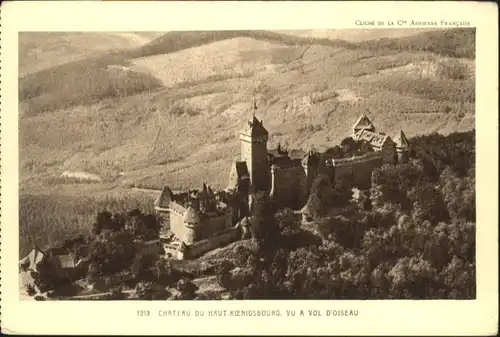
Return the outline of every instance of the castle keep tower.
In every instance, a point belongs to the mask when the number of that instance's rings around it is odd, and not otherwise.
[[[254,115],[251,121],[248,121],[240,132],[241,154],[241,161],[246,163],[250,178],[250,182],[253,192],[266,191],[269,189],[269,168],[267,150],[268,132],[264,127],[262,121],[259,121]]]

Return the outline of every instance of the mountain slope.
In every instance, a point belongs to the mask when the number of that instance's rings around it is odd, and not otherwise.
[[[21,76],[55,66],[111,51],[132,48],[136,48],[149,42],[162,33],[146,32],[110,32],[104,33],[100,32],[96,33],[90,32],[83,33],[77,32],[21,32],[19,35],[19,72]]]
[[[284,48],[264,48],[260,54],[272,60],[264,62],[269,65],[290,62],[309,49],[316,49],[320,55],[315,58],[328,57],[333,49],[344,48],[362,53],[370,52],[369,58],[407,51],[416,52],[422,50],[446,56],[474,58],[474,30],[453,29],[433,31],[402,38],[382,39],[352,43],[340,40],[307,38],[266,31],[169,32],[140,47],[95,55],[26,75],[21,77],[19,83],[20,100],[23,104],[22,111],[27,115],[31,116],[39,113],[81,104],[90,104],[100,99],[132,94],[138,92],[155,90],[164,85],[170,85],[185,81],[194,81],[213,76],[220,78],[247,75],[254,70],[250,64],[246,70],[234,71],[235,65],[220,60],[222,69],[213,69],[205,71],[203,75],[191,76],[194,72],[188,69],[174,80],[168,80],[172,72],[185,67],[176,61],[169,63],[170,55],[186,50],[208,45],[219,41],[211,55],[206,55],[205,59],[216,62],[214,53],[227,54],[223,49],[228,48],[234,51],[235,44],[228,45],[222,42],[238,39],[245,41],[256,40],[266,44],[280,45]],[[186,62],[193,68],[204,67],[203,52],[196,62]],[[259,55],[258,49],[247,53],[246,61]],[[130,40],[126,33],[114,33],[114,36]],[[178,54],[172,58],[180,59]],[[26,63],[26,56],[21,63]],[[33,50],[25,46],[24,49]],[[39,44],[44,40],[40,38]]]
[[[130,54],[119,53],[57,67],[52,72],[40,72],[21,79],[22,109],[43,97],[67,92],[63,97],[68,103],[53,107],[47,104],[43,110],[32,110],[20,119],[20,136],[22,188],[63,186],[64,180],[55,181],[53,177],[65,171],[82,171],[97,174],[115,186],[135,186],[158,187],[167,183],[177,188],[198,186],[204,179],[219,188],[225,187],[231,161],[239,154],[238,131],[243,121],[251,116],[252,100],[257,99],[257,114],[271,134],[270,147],[276,146],[280,142],[288,147],[306,149],[312,146],[321,149],[334,145],[350,134],[352,124],[361,113],[368,113],[378,129],[391,135],[402,128],[408,137],[433,131],[446,132],[468,130],[474,128],[474,59],[447,57],[428,51],[406,51],[394,43],[379,49],[370,49],[332,44],[289,44],[244,36],[222,39],[203,44],[182,44],[182,50],[175,52],[174,35],[169,33],[166,45],[152,41],[156,51],[166,53],[130,58]],[[433,37],[415,39],[425,46]],[[128,86],[131,77],[139,79],[134,86]],[[58,102],[53,95],[50,102]],[[136,84],[150,83],[149,87]]]
[[[352,45],[350,43],[342,40],[323,39],[308,37],[302,37],[289,35],[270,31],[248,30],[228,31],[181,31],[169,32],[145,45],[126,54],[130,57],[134,58],[162,54],[166,54],[189,48],[195,47],[214,42],[229,39],[245,37],[263,41],[291,46],[292,45],[306,45],[317,44],[322,45],[347,47]]]

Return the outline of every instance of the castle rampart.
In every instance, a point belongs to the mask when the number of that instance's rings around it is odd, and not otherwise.
[[[358,156],[354,156],[349,158],[333,159],[332,158],[332,163],[333,167],[351,166],[355,164],[361,164],[369,162],[376,160],[381,160],[382,158],[382,153],[378,151],[377,151]]]
[[[375,152],[369,153],[362,155],[349,158],[335,159],[331,159],[334,179],[338,179],[344,177],[351,179],[351,183],[361,188],[369,188],[370,184],[371,174],[374,169],[381,166],[383,163],[383,154],[380,150]]]
[[[186,248],[182,255],[183,259],[195,258],[205,253],[221,246],[237,240],[239,236],[239,231],[236,227],[232,227],[224,230],[215,234],[204,240],[198,241]]]

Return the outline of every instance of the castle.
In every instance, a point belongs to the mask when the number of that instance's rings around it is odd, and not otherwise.
[[[269,134],[262,122],[256,118],[254,113],[252,120],[246,122],[239,134],[240,146],[240,158],[232,163],[227,190],[216,193],[204,183],[201,189],[175,195],[168,186],[164,187],[160,195],[155,202],[156,211],[169,213],[170,229],[181,244],[170,248],[181,252],[194,251],[210,250],[216,246],[235,239],[237,235],[235,228],[238,221],[250,214],[252,210],[253,197],[256,193],[263,192],[268,194],[273,202],[281,208],[287,207],[298,209],[306,204],[313,181],[320,172],[328,173],[333,180],[343,177],[348,177],[354,185],[361,189],[370,188],[372,170],[384,164],[408,161],[409,143],[403,131],[398,132],[394,139],[382,133],[378,133],[369,118],[364,114],[358,118],[353,127],[351,139],[366,144],[366,153],[345,158],[334,152],[327,151],[323,153],[309,151],[301,157],[293,157],[279,145],[277,149],[269,150],[267,146]]]
[[[281,207],[299,208],[307,201],[313,180],[321,172],[327,173],[334,179],[348,176],[354,184],[361,188],[369,188],[371,180],[371,172],[375,168],[388,163],[404,162],[408,160],[409,143],[403,131],[398,132],[394,139],[382,133],[377,133],[374,126],[367,116],[363,113],[354,124],[352,132],[352,140],[360,142],[364,142],[369,145],[371,152],[346,158],[340,158],[334,153],[327,151],[323,153],[309,151],[301,158],[295,158],[291,156],[279,146],[274,150],[268,150],[267,143],[269,134],[261,122],[254,115],[251,121],[248,121],[240,132],[241,155],[240,160],[234,162],[231,167],[228,190],[233,190],[248,197],[249,208],[251,208],[252,196],[261,191],[269,194],[272,200]]]

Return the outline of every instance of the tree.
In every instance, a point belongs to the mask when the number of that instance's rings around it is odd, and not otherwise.
[[[252,217],[252,225],[256,224],[255,225],[257,234],[257,238],[262,240],[265,243],[273,241],[277,237],[278,233],[278,228],[274,217],[274,213],[271,202],[267,193],[263,192],[258,192],[255,196],[254,203],[254,207]]]
[[[470,263],[455,255],[447,266],[443,270],[440,275],[443,280],[444,284],[448,287],[449,291],[448,297],[451,299],[474,299],[476,296],[476,284],[475,280],[476,276],[474,263]]]
[[[444,197],[444,202],[449,213],[453,219],[464,219],[470,221],[475,221],[476,213],[475,205],[476,201],[475,194],[475,169],[470,169],[466,177],[461,178],[454,172],[451,169],[447,168],[442,173],[440,177],[440,184],[442,187],[442,193]]]
[[[217,280],[220,285],[225,288],[229,290],[233,290],[232,288],[231,277],[232,279],[231,271],[234,267],[234,265],[226,259],[224,259],[218,267],[216,272],[217,276]]]
[[[101,234],[103,230],[108,229],[113,229],[114,225],[112,219],[112,215],[110,212],[106,211],[102,211],[97,214],[96,221],[94,222],[92,232],[96,235],[97,235]]]
[[[163,286],[150,282],[141,282],[137,284],[135,289],[136,291],[137,298],[141,300],[164,300],[168,298],[170,294]]]
[[[162,259],[160,260],[155,261],[154,266],[154,273],[156,277],[156,281],[160,284],[165,285],[171,285],[174,281],[176,277],[176,276],[169,263]]]
[[[443,288],[438,282],[438,272],[433,268],[429,262],[419,257],[405,257],[400,259],[399,259],[395,266],[389,271],[388,276],[391,283],[391,297],[398,299],[411,299],[438,298],[442,297]]]
[[[308,205],[313,218],[318,219],[325,216],[331,208],[331,206],[333,203],[334,194],[330,177],[323,174],[319,174],[314,180],[311,187]]]
[[[177,289],[180,293],[180,297],[179,299],[187,300],[191,300],[195,298],[196,296],[196,292],[198,288],[195,284],[188,279],[187,278],[183,278],[178,281],[177,285]]]
[[[412,188],[406,193],[409,200],[413,205],[413,210],[419,212],[418,217],[420,221],[427,220],[431,221],[432,223],[436,223],[440,221],[447,221],[449,218],[446,205],[442,194],[439,188],[432,183],[423,183]]]
[[[349,177],[345,177],[341,178],[337,178],[333,185],[331,198],[332,204],[331,202],[332,207],[341,207],[345,206],[349,203],[352,198],[353,193],[352,190],[353,187],[350,181]]]
[[[26,286],[26,291],[29,296],[34,296],[37,292],[34,286],[35,285],[29,284],[27,285]]]
[[[344,153],[344,157],[350,157],[354,155],[358,150],[360,146],[360,144],[355,140],[351,137],[346,137],[348,138],[343,139],[340,144]]]
[[[424,169],[420,165],[413,163],[406,163],[408,164],[390,165],[384,165],[376,169],[372,173],[372,185],[371,189],[372,201],[372,205],[375,207],[382,205],[386,202],[388,202],[401,205],[405,210],[410,210],[412,205],[407,195],[407,191],[425,181],[424,176]]]
[[[280,231],[282,235],[292,235],[296,233],[300,228],[300,223],[297,219],[292,209],[288,208],[284,208],[286,209],[281,210],[275,214],[275,220]]]
[[[141,239],[145,241],[157,239],[159,236],[159,232],[161,228],[161,224],[159,219],[155,215],[149,214],[144,214],[138,210],[133,210],[127,214],[126,219],[126,227],[129,228],[134,235],[137,239]]]
[[[129,268],[133,263],[136,252],[136,245],[134,244],[133,237],[129,231],[125,230],[117,232],[112,232],[107,234],[93,242],[90,247],[90,262],[94,264],[96,270],[95,271],[97,275],[108,275]]]
[[[108,298],[110,300],[124,300],[126,296],[125,297],[125,293],[123,293],[123,290],[121,286],[116,286],[118,287],[114,287],[111,291],[111,293]]]

